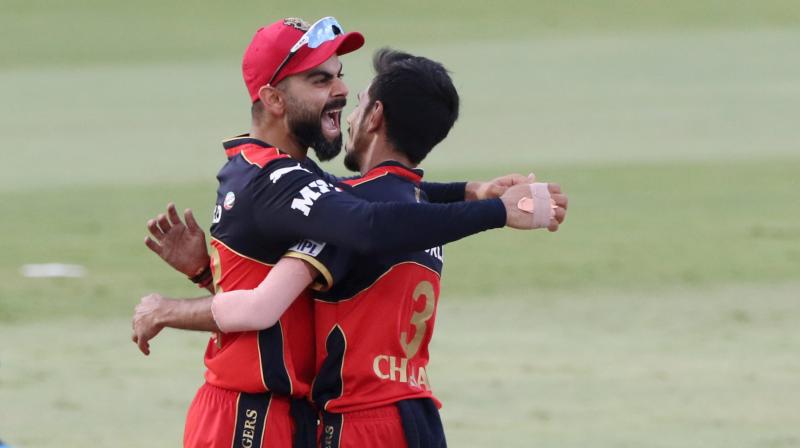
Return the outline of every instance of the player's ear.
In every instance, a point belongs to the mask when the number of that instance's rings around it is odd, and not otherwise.
[[[375,132],[384,125],[384,110],[382,102],[378,100],[376,100],[371,108],[369,116],[367,120],[366,127],[366,132]]]
[[[285,110],[285,100],[281,91],[278,89],[270,85],[264,85],[259,90],[259,99],[264,105],[265,110],[270,113],[276,115],[282,115]]]

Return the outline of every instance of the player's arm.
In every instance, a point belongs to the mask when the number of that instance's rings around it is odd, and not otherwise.
[[[133,329],[132,340],[146,356],[150,354],[149,341],[163,329],[167,327],[191,330],[206,331],[219,331],[210,311],[212,296],[200,298],[179,300],[166,298],[157,293],[153,293],[143,297],[135,308],[132,325]]]
[[[211,311],[220,330],[227,333],[232,332],[251,331],[264,329],[275,325],[283,314],[300,294],[307,288],[313,284],[319,273],[315,267],[297,258],[284,257],[272,268],[267,276],[255,290],[239,290],[221,293],[214,296],[211,306]]]
[[[420,182],[420,189],[425,192],[429,203],[448,203],[475,200],[480,200],[500,197],[509,187],[519,184],[533,182],[535,178],[532,174],[525,176],[518,174],[508,174],[488,181],[444,182]],[[332,184],[336,184],[346,180],[356,179],[360,176],[340,177],[313,166],[314,171],[325,181]]]
[[[274,232],[273,236],[282,235],[288,241],[306,238],[330,242],[343,248],[349,248],[358,252],[401,251],[420,250],[453,241],[490,228],[506,226],[525,229],[534,228],[532,218],[517,206],[520,199],[532,196],[526,184],[515,183],[512,187],[505,187],[500,199],[443,205],[429,204],[402,204],[370,203],[346,194],[325,195],[334,189],[328,186],[322,194],[319,188],[304,191],[308,184],[320,181],[323,185],[330,185],[306,171],[301,172],[309,174],[297,181],[273,185],[266,185],[260,217],[266,231]],[[167,213],[147,222],[151,237],[145,239],[146,246],[171,266],[189,277],[194,277],[208,269],[208,256],[203,233],[188,209],[185,213],[186,224],[182,223],[173,204],[169,204]],[[557,205],[547,226],[550,231],[556,231],[566,215],[567,198],[556,184],[549,184],[549,191]],[[206,286],[213,294],[213,283]],[[490,183],[497,185],[499,178]]]
[[[516,185],[534,183],[536,178],[532,172],[527,176],[515,173],[498,177],[489,181],[474,181],[466,182],[464,188],[464,196],[463,200],[467,201],[488,199],[501,197],[508,189]]]
[[[195,299],[173,299],[164,297],[156,293],[145,296],[136,307],[133,319],[133,341],[146,356],[150,354],[149,342],[164,328],[172,328],[188,330],[222,332],[228,333],[233,332],[261,330],[273,326],[293,302],[306,288],[312,284],[319,273],[316,268],[301,259],[284,257],[273,268],[257,288],[250,290],[237,290]]]
[[[280,176],[271,176],[269,171],[255,179],[252,186],[256,196],[254,216],[261,231],[268,235],[291,241],[306,238],[327,242],[344,249],[360,253],[388,253],[420,250],[448,243],[485,230],[507,226],[522,229],[533,229],[534,225],[530,215],[516,205],[524,198],[530,199],[532,194],[529,184],[516,185],[508,189],[500,198],[447,204],[407,203],[371,203],[342,192],[309,171],[278,166]],[[566,200],[557,185],[552,185],[552,193],[558,207],[539,211],[548,214],[552,219],[546,227],[554,231],[564,219]]]
[[[528,184],[535,181],[535,177],[532,173],[527,176],[519,174],[510,174],[499,177],[489,181],[477,181],[442,183],[436,183],[422,182],[420,187],[426,194],[429,202],[436,203],[449,203],[463,201],[481,200],[494,198],[498,198],[504,194],[508,188],[520,184]]]

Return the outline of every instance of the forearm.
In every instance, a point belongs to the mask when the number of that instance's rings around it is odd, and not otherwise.
[[[285,241],[300,241],[306,239],[325,242],[344,249],[363,254],[379,253],[399,253],[422,250],[445,244],[482,231],[505,226],[507,222],[507,204],[498,199],[440,204],[408,202],[374,203],[337,190],[312,174],[302,170],[293,169],[271,181],[262,175],[254,186],[254,199],[258,205],[253,212],[260,231],[264,236]]]
[[[421,182],[420,189],[426,193],[429,202],[434,203],[447,203],[458,202],[466,200],[476,199],[473,195],[472,199],[467,196],[470,184],[479,184],[476,182],[455,182],[449,183]]]
[[[307,220],[297,220],[292,229],[298,234],[294,237],[304,237],[325,242],[361,253],[393,253],[423,250],[448,243],[488,229],[503,227],[506,222],[506,210],[501,200],[463,202],[448,204],[386,203],[365,203],[357,200],[344,204],[340,202],[318,203]]]
[[[417,251],[446,244],[486,230],[503,227],[506,222],[506,214],[503,202],[498,199],[468,203],[464,202],[449,204],[428,204],[437,208],[423,209],[416,204],[374,204],[383,207],[379,213],[375,213],[370,225],[357,234],[369,242],[367,252],[373,253]]]
[[[283,257],[255,290],[238,290],[220,293],[213,297],[211,305],[214,320],[221,330],[226,333],[233,332],[261,330],[273,326],[299,295],[311,284],[318,273],[315,269],[300,259]]]
[[[467,182],[439,183],[430,183],[422,182],[419,187],[425,192],[430,203],[450,203],[464,201],[474,201],[494,197],[499,197],[503,190],[498,191],[493,195],[485,195],[485,188],[490,187],[491,182],[471,181]],[[484,193],[482,196],[482,189]]]
[[[202,331],[221,331],[216,323],[212,314],[211,307],[213,296],[191,299],[165,299],[160,308],[157,321],[161,326],[179,329]]]

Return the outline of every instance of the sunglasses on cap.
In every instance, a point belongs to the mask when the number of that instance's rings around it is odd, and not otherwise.
[[[319,20],[312,25],[308,29],[292,47],[287,55],[275,71],[268,83],[270,86],[280,72],[297,52],[305,45],[311,48],[316,48],[325,43],[333,40],[339,35],[344,34],[344,30],[337,20],[333,17],[326,17]]]

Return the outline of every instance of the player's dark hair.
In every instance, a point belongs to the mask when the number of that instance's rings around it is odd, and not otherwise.
[[[432,60],[387,48],[376,51],[373,60],[373,64],[376,74],[368,91],[370,101],[367,110],[377,101],[382,102],[388,140],[396,149],[406,155],[413,164],[421,162],[433,148],[447,136],[458,117],[459,109],[459,96],[447,70],[439,63]]]

